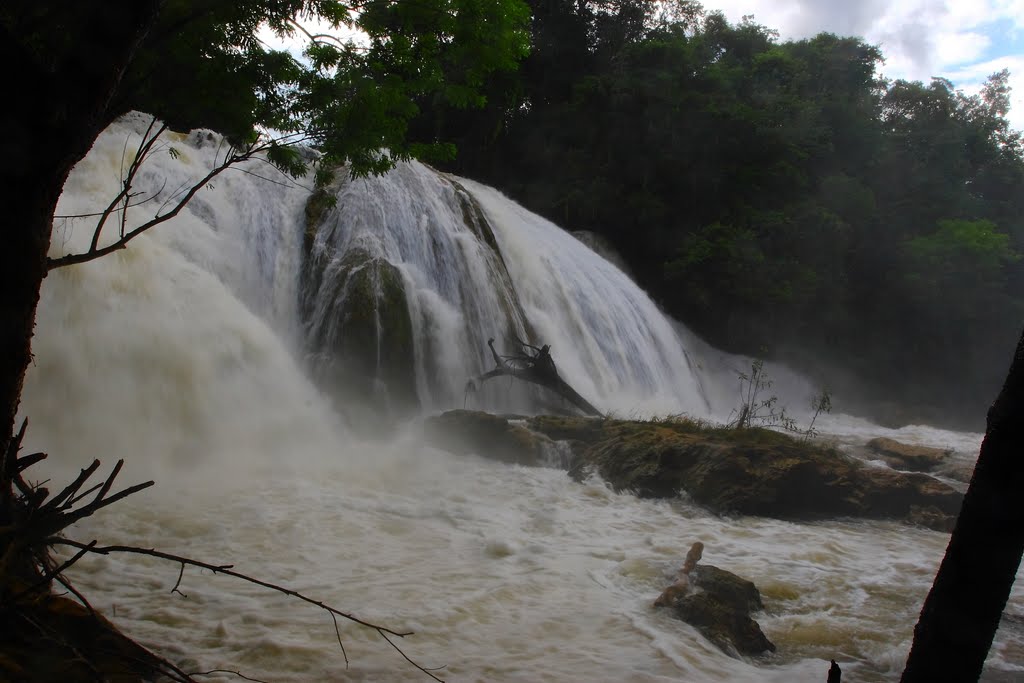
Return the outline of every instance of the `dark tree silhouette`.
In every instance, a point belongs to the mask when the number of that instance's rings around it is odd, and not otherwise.
[[[1024,338],[1022,334],[1003,388],[988,412],[986,433],[972,478],[946,552],[915,629],[913,645],[902,677],[902,683],[931,683],[935,681],[977,681],[980,675],[1016,575],[1024,549],[1024,506],[1019,501],[1024,486]]]

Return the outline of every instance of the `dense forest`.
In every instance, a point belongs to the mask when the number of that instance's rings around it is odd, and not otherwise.
[[[739,25],[686,0],[670,9],[649,0],[533,0],[532,51],[518,72],[504,74],[490,84],[486,109],[466,111],[424,100],[413,131],[425,139],[454,140],[460,154],[446,169],[488,182],[569,230],[591,230],[605,237],[629,264],[633,275],[668,312],[721,348],[789,361],[846,396],[857,395],[876,418],[897,422],[916,418],[978,428],[1000,385],[1024,315],[1024,146],[1007,122],[1008,72],[993,73],[979,95],[965,95],[941,77],[926,83],[882,79],[883,53],[861,40],[824,33],[807,40],[780,42],[777,33],[747,17]]]

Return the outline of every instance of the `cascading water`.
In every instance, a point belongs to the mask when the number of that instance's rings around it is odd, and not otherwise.
[[[336,205],[321,218],[310,249],[306,293],[309,328],[320,352],[341,346],[341,353],[327,354],[329,361],[345,354],[345,336],[370,337],[377,343],[369,365],[376,365],[387,334],[400,335],[401,321],[382,331],[381,311],[410,310],[416,362],[416,389],[429,410],[460,405],[466,380],[494,366],[485,340],[494,337],[509,348],[516,338],[549,344],[562,377],[603,410],[624,414],[708,413],[709,407],[674,329],[649,298],[626,275],[564,231],[486,187],[463,179],[453,179],[413,162],[381,178],[344,181],[335,191]],[[484,408],[510,410],[524,407],[523,387],[516,391],[489,392],[482,400]],[[353,334],[345,322],[355,322],[368,294],[376,295],[378,315],[371,320],[369,333]],[[384,262],[384,276],[400,280],[400,291],[358,287],[359,276],[374,268],[378,274]],[[544,398],[533,391],[528,397],[535,405]],[[355,352],[358,368],[368,363]]]
[[[426,410],[462,405],[465,378],[490,366],[485,339],[524,334],[552,345],[559,372],[604,410],[705,413],[728,400],[709,373],[709,350],[692,349],[694,373],[669,321],[618,272],[554,227],[479,184],[443,177],[415,164],[378,179],[341,183],[336,206],[324,212],[314,239],[304,247],[304,209],[311,190],[287,182],[262,163],[220,177],[177,218],[100,261],[52,272],[45,281],[21,411],[31,418],[27,447],[51,453],[35,474],[61,483],[94,457],[125,460],[124,483],[155,477],[158,485],[76,525],[73,538],[160,548],[219,563],[301,591],[370,620],[416,634],[399,642],[408,655],[449,681],[823,681],[830,657],[840,660],[850,681],[898,680],[917,614],[948,539],[941,533],[884,522],[789,523],[759,518],[718,518],[684,501],[647,501],[609,491],[598,479],[578,484],[556,469],[517,467],[425,448],[412,423],[388,442],[362,443],[343,426],[329,400],[307,376],[305,335],[329,348],[331,287],[311,287],[300,306],[300,263],[317,263],[341,299],[361,268],[371,267],[370,292],[385,293],[389,272],[400,275],[415,354],[413,386]],[[230,579],[186,569],[180,589],[188,598],[170,592],[179,570],[148,558],[84,558],[67,572],[93,604],[127,631],[189,670],[232,669],[265,681],[427,680],[373,634],[340,622],[349,664],[341,654],[331,620],[317,609]],[[705,542],[705,560],[755,581],[768,607],[757,619],[780,651],[763,661],[727,657],[690,627],[649,606],[694,540]],[[143,118],[107,130],[67,183],[59,214],[93,213],[115,195],[125,149],[137,144]],[[129,215],[129,227],[206,167],[222,143],[218,136],[169,136],[135,189],[157,197]],[[849,440],[881,435],[956,448],[965,464],[975,455],[980,436],[916,428],[895,431],[835,417],[828,428]],[[987,681],[1008,681],[1024,675],[1024,650],[1019,633],[1024,593],[1016,588],[990,659]],[[52,252],[79,251],[92,238],[91,218],[58,223]],[[478,400],[530,404],[540,395],[501,386]],[[348,246],[360,246],[364,262],[341,274]],[[482,223],[490,225],[498,252],[491,250]],[[363,316],[386,327],[387,313]]]

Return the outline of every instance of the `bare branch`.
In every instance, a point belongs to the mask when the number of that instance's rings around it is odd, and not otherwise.
[[[67,502],[65,507],[70,508],[78,502],[91,494],[102,487],[105,483],[96,484],[85,491],[79,494]]]
[[[431,678],[442,683],[444,683],[443,679],[436,676],[431,672],[435,670],[439,668],[429,669],[423,667],[412,660],[390,639],[386,633],[381,632],[380,635],[407,661],[412,665],[423,672]]]
[[[126,553],[144,555],[206,569],[216,574],[222,574],[243,580],[301,600],[365,627],[400,637],[411,636],[413,632],[399,632],[379,625],[364,621],[353,615],[346,613],[291,589],[261,580],[233,570],[233,565],[215,565],[190,558],[152,549],[121,545],[113,545],[90,548],[88,552],[104,555],[115,553]],[[73,540],[56,537],[52,537],[46,540],[47,545],[64,545],[81,549],[88,546]]]
[[[16,460],[15,467],[16,472],[19,473],[48,457],[46,453],[40,452],[21,457]]]
[[[193,184],[189,190],[185,192],[170,211],[156,214],[153,218],[130,231],[124,232],[119,239],[104,247],[98,247],[98,233],[113,207],[127,195],[130,181],[134,178],[137,167],[132,168],[121,191],[101,218],[89,250],[76,254],[70,254],[60,257],[47,259],[47,271],[66,266],[87,262],[125,248],[131,240],[155,226],[170,220],[176,216],[202,188],[206,186],[216,177],[229,168],[241,162],[248,160],[265,151],[279,141],[275,140],[255,145],[242,152],[234,154],[228,153],[222,162],[209,171],[203,178]],[[292,136],[285,136],[281,139],[286,139]]]
[[[98,499],[86,506],[74,511],[63,514],[60,527],[47,529],[48,534],[54,533],[86,517],[90,516],[99,510],[135,493],[155,485],[155,481],[150,481],[135,485],[121,491],[107,498],[100,500]]]
[[[413,634],[409,631],[401,632],[376,624],[364,620],[307,596],[297,591],[256,578],[231,569],[232,565],[216,565],[182,556],[156,550],[124,545],[115,545],[98,547],[92,546],[68,539],[57,537],[46,538],[46,545],[64,545],[95,554],[106,555],[113,553],[123,553],[143,555],[171,561],[177,563],[206,569],[214,573],[232,577],[293,597],[322,609],[333,616],[338,616],[364,627],[375,631],[391,645],[410,664],[435,680],[443,681],[428,670],[411,659],[388,636],[403,637]]]
[[[96,618],[97,614],[87,599],[65,579],[61,575],[56,575],[54,578],[63,586],[77,598],[90,614],[92,616]]]
[[[72,214],[55,214],[53,218],[56,220],[68,221],[66,220],[90,218],[102,216],[104,212],[90,212],[92,213]],[[161,194],[166,186],[166,179],[164,183],[157,192],[138,202],[125,204],[125,208],[132,208],[146,204],[155,200],[159,194]],[[139,196],[137,194],[132,196]]]
[[[59,494],[51,499],[43,508],[43,511],[57,510],[65,500],[73,496],[100,466],[100,462],[97,458],[89,466],[81,471],[78,477]]]
[[[121,459],[118,461],[100,490],[93,502],[97,502],[103,499],[109,491],[112,485],[114,480],[123,466],[125,460]]]
[[[329,615],[332,619],[336,634],[337,639],[344,658],[347,670],[349,665],[349,661],[346,650],[343,643],[336,615],[330,612]]]
[[[142,137],[143,143],[136,153],[129,167],[127,175],[122,179],[122,189],[111,201],[101,215],[94,230],[89,252],[96,252],[101,234],[106,222],[110,215],[120,203],[124,200],[126,204],[122,212],[122,226],[124,222],[127,210],[127,202],[132,184],[138,170],[154,145],[159,135],[168,127],[163,123],[153,137],[149,137],[157,120],[154,116]]]
[[[201,676],[208,676],[220,673],[224,673],[231,674],[248,681],[252,681],[256,683],[269,683],[260,679],[254,678],[244,675],[237,671],[225,669],[214,669],[204,672],[194,672],[187,674],[192,677]]]

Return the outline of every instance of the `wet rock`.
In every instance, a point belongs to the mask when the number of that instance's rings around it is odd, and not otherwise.
[[[948,485],[926,475],[869,467],[832,449],[801,441],[782,434],[761,429],[735,430],[697,428],[687,425],[629,423],[606,428],[604,437],[586,448],[584,456],[615,489],[633,491],[643,497],[672,497],[683,490],[696,502],[718,513],[734,513],[790,519],[809,520],[845,516],[900,519],[942,530],[951,530],[963,496]]]
[[[522,426],[512,423],[509,419],[479,411],[455,410],[425,419],[424,436],[429,445],[462,455],[475,454],[514,464],[537,466],[545,464],[545,448],[551,441],[545,437],[534,433]]]
[[[971,481],[976,463],[953,463],[947,462],[935,470],[934,473],[963,484],[967,484]]]
[[[952,450],[905,444],[890,438],[880,437],[871,440],[866,444],[867,448],[880,456],[892,467],[896,469],[924,472],[932,471],[952,455]]]
[[[930,476],[869,466],[832,448],[765,429],[727,429],[685,420],[650,422],[554,416],[539,416],[527,419],[527,431],[570,444],[577,468],[590,468],[617,490],[632,492],[641,497],[669,498],[684,493],[701,506],[722,514],[740,514],[796,520],[815,520],[849,516],[877,519],[896,519],[945,531],[951,530],[962,501],[962,493]],[[538,448],[521,435],[511,438],[503,436],[496,447],[506,460],[515,448]],[[477,452],[485,455],[487,436],[474,430]],[[461,430],[453,420],[450,428]]]
[[[764,609],[760,594],[754,583],[712,565],[697,565],[689,574],[690,590],[683,594],[674,595],[668,604],[678,618],[692,625],[713,643],[727,653],[752,656],[775,651],[776,647],[765,635],[756,621],[751,617],[751,613]]]
[[[762,598],[754,583],[733,573],[708,564],[698,564],[690,574],[693,586],[715,596],[716,600],[736,610],[748,612],[760,611],[764,609]]]
[[[328,302],[329,311],[317,311],[308,300],[303,311],[309,324],[318,384],[355,411],[351,426],[365,433],[389,432],[395,422],[414,413],[419,407],[415,376],[414,333],[402,275],[395,265],[360,248],[352,248],[336,261],[322,258],[304,270],[304,288],[310,291],[321,290],[317,296]]]

